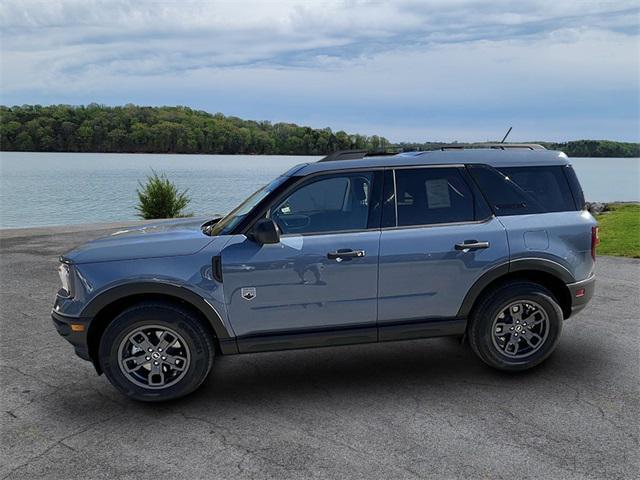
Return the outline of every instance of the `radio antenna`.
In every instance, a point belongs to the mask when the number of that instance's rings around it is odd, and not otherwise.
[[[508,136],[512,130],[513,127],[509,127],[508,131],[507,131],[502,140],[500,143],[504,143]]]

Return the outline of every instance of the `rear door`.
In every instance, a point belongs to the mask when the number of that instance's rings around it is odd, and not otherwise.
[[[389,332],[400,332],[395,327],[415,323],[455,318],[468,291],[481,275],[494,266],[508,262],[508,249],[506,233],[502,225],[491,213],[474,183],[470,180],[463,166],[435,166],[416,168],[399,168],[386,173],[383,222],[380,250],[378,320],[381,340],[386,340]]]
[[[281,242],[273,245],[260,245],[242,235],[223,250],[222,257],[225,298],[231,323],[238,338],[239,348],[241,352],[377,341],[377,276],[380,233],[380,186],[375,189],[376,178],[382,176],[382,172],[350,172],[315,176],[301,182],[271,206],[268,214],[281,228]]]

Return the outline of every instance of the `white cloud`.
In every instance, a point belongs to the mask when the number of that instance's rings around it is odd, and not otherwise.
[[[434,131],[444,134],[465,124],[469,137],[491,130],[514,116],[533,133],[552,138],[573,135],[573,124],[589,131],[589,121],[621,137],[637,137],[638,68],[638,10],[635,2],[481,1],[278,1],[230,2],[212,1],[5,1],[0,5],[0,25],[2,29],[2,103],[88,102],[173,104],[178,103],[253,117],[314,123],[338,128],[357,127],[368,132],[380,132],[401,140],[403,129],[416,140]],[[535,121],[546,112],[555,116],[548,130]],[[601,111],[608,102],[612,108]]]

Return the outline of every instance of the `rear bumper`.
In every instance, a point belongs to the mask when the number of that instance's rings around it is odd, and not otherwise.
[[[592,275],[584,280],[578,282],[567,284],[571,297],[571,314],[574,315],[584,309],[593,296],[595,289],[595,275]]]
[[[83,318],[67,317],[52,310],[51,316],[55,327],[58,333],[70,343],[74,348],[76,354],[81,358],[88,361],[92,361],[89,355],[87,340],[87,334],[88,324],[90,319]]]

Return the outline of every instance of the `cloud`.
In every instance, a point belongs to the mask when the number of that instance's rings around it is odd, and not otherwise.
[[[5,0],[0,7],[0,25],[2,29],[2,103],[120,103],[180,104],[253,118],[295,121],[384,134],[397,139],[421,139],[436,134],[445,139],[474,139],[516,120],[527,127],[521,134],[549,138],[595,135],[632,139],[638,137],[638,9],[635,2],[479,1],[402,1],[388,2],[340,1],[318,2],[294,1],[217,2],[213,1],[74,1],[42,2]]]

